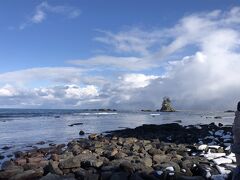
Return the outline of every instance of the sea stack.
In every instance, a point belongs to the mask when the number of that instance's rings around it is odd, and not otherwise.
[[[160,110],[162,112],[175,112],[175,109],[172,107],[170,98],[168,97],[164,97],[163,99],[162,106]]]

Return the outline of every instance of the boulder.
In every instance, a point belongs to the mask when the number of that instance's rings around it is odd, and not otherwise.
[[[59,165],[59,162],[55,161],[51,161],[53,160],[49,161],[49,164],[46,169],[47,169],[48,172],[59,175],[63,175],[63,173],[60,169],[58,165]]]
[[[21,173],[17,174],[14,176],[9,179],[11,180],[29,180],[36,179],[40,177],[44,174],[44,172],[42,168],[38,168],[40,169],[32,170],[28,170]]]
[[[172,107],[170,98],[168,97],[164,97],[163,99],[162,106],[160,110],[162,112],[175,112],[175,109]]]

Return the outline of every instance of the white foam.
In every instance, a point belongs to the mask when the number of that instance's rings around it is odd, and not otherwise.
[[[93,114],[97,115],[115,115],[119,113],[113,113],[103,112],[100,112],[96,113]]]
[[[149,114],[152,116],[159,116],[161,114]]]
[[[78,113],[76,114],[83,115],[91,115],[91,113]]]

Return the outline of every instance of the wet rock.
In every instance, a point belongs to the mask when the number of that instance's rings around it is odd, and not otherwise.
[[[33,157],[31,158],[27,158],[27,163],[38,163],[44,159],[41,157]]]
[[[22,167],[18,166],[15,167],[15,168],[4,170],[6,171],[0,171],[0,179],[3,180],[8,179],[13,176],[17,174],[19,174],[23,172],[24,171]]]
[[[163,151],[159,149],[157,149],[153,148],[149,150],[148,153],[153,156],[154,155],[163,154]]]
[[[60,162],[59,167],[62,169],[76,168],[80,167],[81,164],[79,163],[81,163],[80,160],[74,157],[67,159]]]
[[[218,123],[219,128],[220,127],[223,127],[223,124],[222,123]]]
[[[14,156],[12,154],[8,154],[7,156],[8,158],[12,158]]]
[[[81,130],[79,133],[79,135],[83,136],[85,133],[85,132]]]
[[[170,161],[171,157],[167,155],[162,154],[164,155],[157,154],[153,156],[153,162],[157,164],[165,163]]]
[[[0,155],[0,160],[4,159],[6,157],[4,155]]]
[[[87,167],[93,167],[98,168],[102,166],[103,164],[103,160],[94,158],[90,158],[92,159],[88,159],[81,162],[81,166],[86,168]]]
[[[59,161],[59,159],[60,159],[58,154],[52,154],[50,158],[51,159],[54,161]]]
[[[67,126],[73,127],[71,126],[83,125],[83,123],[74,123]]]
[[[162,112],[174,112],[175,111],[171,104],[171,101],[169,97],[164,97],[163,99],[162,106],[160,110]]]
[[[176,180],[204,180],[206,179],[201,176],[194,176],[192,177],[186,176],[179,174],[176,173],[174,177]]]
[[[59,162],[55,161],[49,161],[49,163],[47,167],[46,168],[48,172],[59,175],[63,175],[63,173],[60,169],[59,166]]]
[[[39,145],[44,145],[46,143],[44,141],[40,141],[35,144]]]
[[[119,152],[114,155],[114,159],[121,159],[128,156],[127,154],[122,152]]]
[[[19,158],[15,160],[15,163],[20,166],[22,166],[26,164],[27,162],[28,161],[24,158]]]
[[[34,170],[28,170],[23,172],[11,177],[10,180],[30,180],[35,179],[41,177],[44,173],[43,169],[38,169]]]
[[[91,140],[97,140],[98,136],[97,134],[91,134],[87,137]]]
[[[5,161],[3,162],[1,167],[3,171],[4,170],[13,169],[16,167],[15,163],[11,160],[7,161]]]
[[[8,150],[12,147],[8,146],[4,146],[3,148],[2,146],[2,150]]]
[[[218,171],[212,167],[206,164],[197,164],[195,169],[193,170],[193,174],[197,176],[201,176],[207,179],[210,178],[211,178],[212,175],[214,175],[218,174]]]
[[[152,166],[152,159],[148,157],[146,157],[142,159],[141,160],[145,166],[150,167]]]

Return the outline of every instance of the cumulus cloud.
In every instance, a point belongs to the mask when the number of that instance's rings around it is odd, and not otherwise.
[[[78,8],[67,6],[62,5],[58,5],[54,6],[45,1],[45,2],[40,3],[36,8],[35,11],[31,17],[25,22],[20,25],[19,28],[21,30],[25,29],[28,26],[32,24],[38,24],[43,22],[47,17],[47,16],[49,13],[56,14],[64,15],[66,17],[71,19],[76,18],[81,14],[81,12]]]
[[[5,86],[4,84],[4,86],[0,88],[0,97],[12,97],[18,95],[17,89],[16,91],[11,85],[6,84]]]
[[[159,76],[150,75],[138,74],[126,74],[118,78],[120,81],[120,88],[128,89],[143,88],[147,86],[151,83],[152,80],[159,78]]]
[[[177,109],[202,109],[206,110],[215,109],[233,109],[240,96],[240,73],[239,69],[240,63],[240,34],[239,30],[240,24],[240,7],[235,7],[227,11],[217,10],[209,12],[191,14],[180,19],[173,27],[165,28],[157,28],[147,31],[136,28],[115,33],[107,31],[103,31],[103,35],[95,38],[95,40],[108,46],[112,53],[110,55],[106,52],[101,55],[94,56],[89,58],[70,61],[75,67],[48,69],[40,68],[0,74],[0,79],[2,83],[9,84],[19,84],[15,82],[35,81],[33,79],[47,79],[54,83],[61,82],[61,85],[52,87],[36,89],[27,88],[16,92],[9,86],[2,86],[0,93],[2,96],[1,102],[8,100],[6,104],[10,104],[12,99],[6,97],[14,96],[16,101],[21,103],[46,105],[61,104],[65,107],[105,107],[125,109],[156,108],[160,108],[162,97],[166,96],[170,96]],[[100,77],[91,77],[91,71],[98,72],[103,71],[106,73]],[[71,86],[63,84],[76,84]],[[86,69],[83,73],[82,69]]]
[[[240,43],[239,38],[240,34],[238,30],[240,23],[237,17],[240,15],[240,7],[235,7],[227,11],[222,11],[218,10],[206,13],[193,14],[182,18],[174,27],[166,29],[161,29],[153,32],[155,37],[158,33],[158,37],[162,44],[156,47],[156,43],[153,42],[154,49],[143,46],[143,48],[132,49],[132,43],[126,43],[124,38],[119,40],[119,34],[111,34],[106,37],[97,40],[114,46],[117,51],[128,51],[134,53],[139,52],[137,57],[142,59],[141,63],[150,63],[154,66],[161,66],[165,68],[164,77],[157,78],[141,88],[123,91],[130,88],[127,85],[123,86],[124,83],[119,83],[119,87],[114,86],[108,94],[111,94],[107,102],[113,106],[126,107],[130,104],[131,107],[147,107],[156,108],[160,106],[162,97],[166,96],[170,96],[178,109],[184,108],[191,109],[222,109],[231,108],[233,109],[240,96],[240,85],[238,79],[240,75],[238,68],[240,64]],[[137,85],[138,78],[134,77]],[[145,69],[151,69],[151,67],[146,66]],[[91,62],[97,62],[93,59],[90,59]],[[101,62],[107,64],[108,60]],[[127,31],[123,36],[127,36]],[[162,32],[166,32],[164,37]],[[145,84],[140,81],[139,84]]]
[[[0,88],[0,105],[3,107],[30,107],[39,108],[37,107],[44,108],[65,108],[63,107],[69,108],[78,107],[84,103],[89,103],[98,98],[99,94],[98,90],[96,86],[90,85],[82,87],[77,85],[65,85],[49,87],[44,87],[29,89],[21,89],[8,85],[6,85]]]

